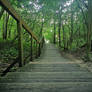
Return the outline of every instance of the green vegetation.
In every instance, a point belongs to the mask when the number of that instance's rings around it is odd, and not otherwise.
[[[87,60],[90,60],[92,46],[91,42],[92,42],[91,38],[92,28],[92,0],[8,0],[17,12],[27,24],[30,28],[32,32],[36,35],[39,41],[44,34],[45,42],[48,43],[53,43],[57,45],[64,50],[73,51],[77,50],[80,48],[85,48],[84,51],[85,49],[86,56],[85,56]],[[0,6],[0,61],[9,62],[16,58],[18,55],[18,38],[17,23],[15,19],[3,8],[5,7]],[[24,58],[25,58],[30,55],[31,47],[31,37],[22,27],[23,41],[22,39],[23,44]],[[34,40],[32,41],[33,45],[33,55],[36,55],[36,41]]]

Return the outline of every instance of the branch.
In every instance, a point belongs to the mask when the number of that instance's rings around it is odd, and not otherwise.
[[[80,4],[78,0],[76,0],[77,3],[80,10],[81,10],[83,17],[84,18],[86,27],[88,28],[88,24],[86,20],[86,17],[84,13],[83,9]]]
[[[86,4],[84,0],[80,0],[78,1],[82,2],[86,9],[88,9],[88,5]]]

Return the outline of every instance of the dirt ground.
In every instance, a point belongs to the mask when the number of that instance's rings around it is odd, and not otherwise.
[[[84,61],[83,58],[85,54],[83,51],[79,51],[71,53],[72,52],[67,52],[61,51],[61,55],[62,55],[67,58],[71,59],[73,61],[77,62],[81,67],[85,67],[86,68],[91,72],[92,72],[92,62],[88,62],[90,61],[86,62]]]

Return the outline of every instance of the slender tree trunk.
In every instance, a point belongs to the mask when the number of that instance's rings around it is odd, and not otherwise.
[[[64,25],[62,25],[63,33],[63,38],[64,50],[66,49],[66,43],[65,36],[65,32]]]
[[[73,36],[73,7],[71,5],[71,28],[70,41],[70,48],[72,48]]]
[[[86,17],[82,7],[81,6],[79,0],[76,0],[76,1],[78,5],[78,9],[79,7],[81,11],[84,19],[85,24],[88,30],[88,25]]]
[[[11,38],[11,31],[13,24],[14,20],[13,22],[13,18],[10,22],[8,32],[8,38]]]
[[[81,27],[77,28],[78,35],[77,36],[77,47],[80,47],[80,28]]]
[[[59,41],[59,47],[61,47],[61,14],[59,14],[59,20],[58,29]]]
[[[3,22],[4,20],[3,25],[3,39],[6,40],[7,38],[7,29],[9,17],[9,15],[6,11],[6,15],[3,16]]]
[[[5,26],[5,37],[4,37],[6,41],[7,37],[7,29],[8,25],[9,15],[10,14],[6,13],[6,17]]]
[[[5,14],[3,17],[3,31],[2,36],[4,41],[4,37],[5,31],[4,33],[5,29],[4,31],[5,25]]]
[[[91,41],[92,29],[92,0],[88,0],[88,27],[87,40],[87,57],[89,60],[89,53],[91,50]]]
[[[44,22],[42,22],[40,32],[40,37],[42,37],[42,34]]]
[[[71,29],[69,25],[67,25],[69,32],[69,39],[67,39],[67,49],[69,49],[70,45],[70,36],[71,32],[70,31]]]
[[[56,44],[56,25],[54,20],[54,36],[53,43]]]
[[[4,12],[4,11],[3,7],[0,12],[0,19],[1,19]]]

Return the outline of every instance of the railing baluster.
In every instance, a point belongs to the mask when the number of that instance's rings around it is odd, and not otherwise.
[[[21,22],[17,22],[17,26],[18,36],[18,53],[19,63],[19,67],[22,67],[23,61],[23,48],[22,35],[22,26]]]

